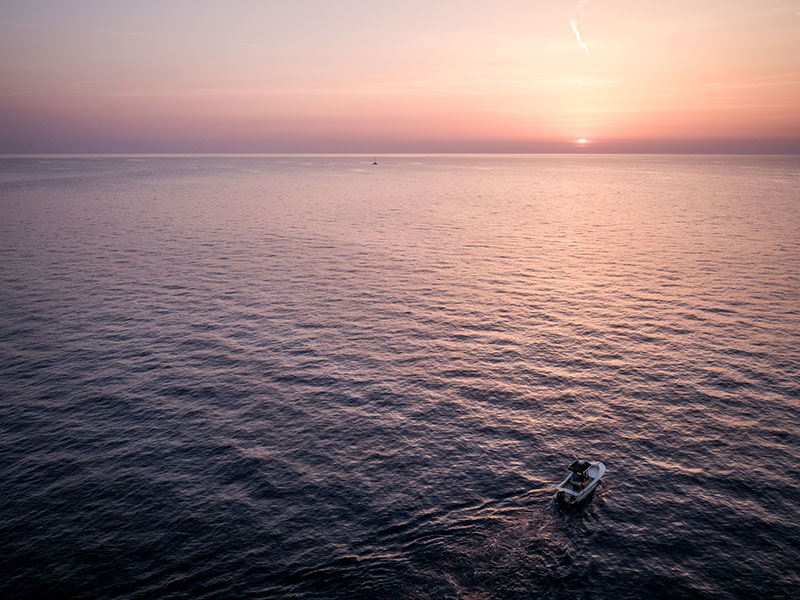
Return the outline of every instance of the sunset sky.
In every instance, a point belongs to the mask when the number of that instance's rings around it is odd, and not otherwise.
[[[89,1],[0,0],[0,153],[105,152],[546,152],[550,151],[649,152],[800,152],[800,3],[796,0],[557,0],[546,1],[408,0],[392,3],[379,0],[185,0]]]

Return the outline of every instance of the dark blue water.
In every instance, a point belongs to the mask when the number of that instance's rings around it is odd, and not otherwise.
[[[0,168],[0,593],[3,598],[637,598],[791,598],[800,586],[800,162],[797,157],[532,156],[528,157],[384,157],[372,168],[371,157],[216,157],[1,159]],[[551,494],[575,455],[604,461],[609,470],[598,493],[583,508],[560,510]]]

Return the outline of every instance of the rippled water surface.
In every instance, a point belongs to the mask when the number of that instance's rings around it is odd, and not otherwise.
[[[539,156],[521,157],[379,157],[379,165],[353,157],[212,157],[0,159],[0,594],[5,598],[423,598],[790,598],[800,586],[800,160],[796,157]],[[582,509],[559,509],[551,494],[575,454],[605,461],[604,485]]]

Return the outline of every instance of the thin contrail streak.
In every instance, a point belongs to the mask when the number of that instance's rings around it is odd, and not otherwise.
[[[581,36],[577,26],[577,22],[573,19],[570,19],[570,24],[573,30],[576,37],[578,43],[585,52],[589,57],[590,53],[588,47],[584,43],[581,38]]]

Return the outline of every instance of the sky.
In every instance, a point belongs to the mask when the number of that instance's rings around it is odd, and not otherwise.
[[[432,0],[224,0],[52,0],[0,0],[0,153],[240,152],[244,153],[543,152],[669,152],[800,153],[800,2],[796,0],[531,0],[524,1]]]

